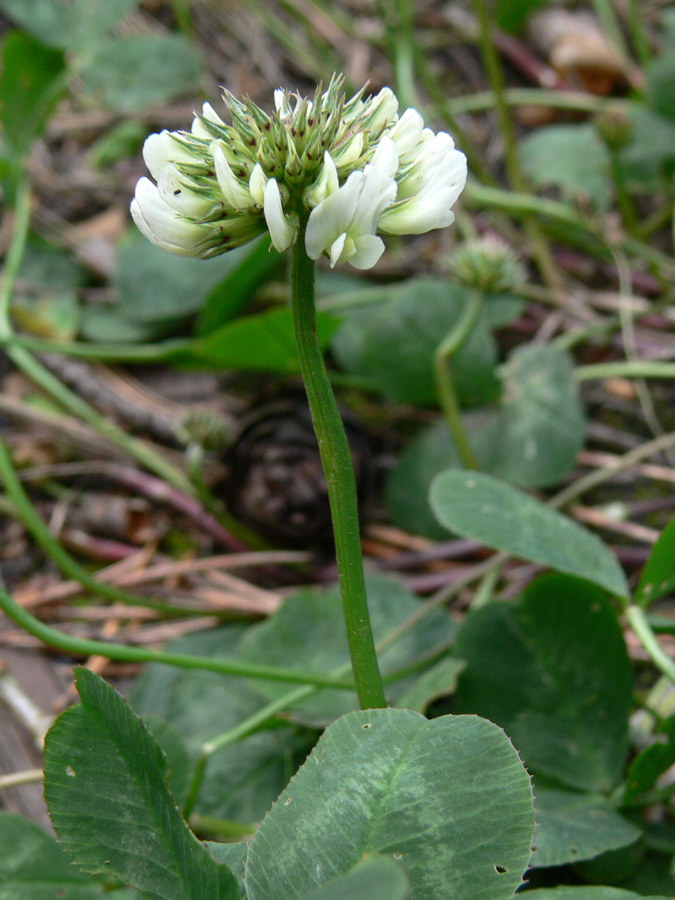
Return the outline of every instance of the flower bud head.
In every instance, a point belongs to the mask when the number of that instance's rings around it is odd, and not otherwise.
[[[527,279],[525,268],[512,249],[496,237],[485,236],[474,240],[467,241],[453,253],[450,259],[450,267],[457,278],[467,286],[494,293],[511,290],[525,283]]]
[[[598,113],[594,119],[595,128],[610,150],[618,150],[629,143],[633,136],[633,122],[624,107],[613,104],[605,107]]]
[[[206,450],[217,452],[222,450],[232,442],[235,429],[233,423],[215,411],[207,408],[195,408],[188,411],[179,425],[179,435],[185,443],[195,443],[201,446]]]

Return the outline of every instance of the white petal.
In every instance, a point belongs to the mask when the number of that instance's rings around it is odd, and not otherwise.
[[[260,163],[256,163],[249,180],[249,191],[253,200],[258,207],[262,208],[264,201],[264,194],[268,179]]]
[[[389,136],[383,136],[378,143],[370,164],[378,169],[384,175],[388,177],[393,177],[398,169],[399,155],[397,147],[394,141]]]
[[[460,184],[462,188],[466,180],[466,162],[463,154],[458,153],[442,161],[425,180],[426,190],[432,186],[437,185],[447,188]]]
[[[435,153],[437,152],[444,153],[455,148],[453,138],[447,133],[442,131],[436,134],[427,146],[427,153]]]
[[[190,222],[166,204],[161,198],[157,188],[148,178],[143,178],[137,183],[135,196],[131,206],[131,216],[143,234],[155,244],[177,255],[195,256],[194,247],[208,235],[210,229]]]
[[[350,264],[356,268],[363,270],[371,268],[375,265],[380,258],[385,248],[384,242],[378,236],[372,235],[363,235],[355,239],[355,253],[349,259]]]
[[[339,180],[336,166],[329,152],[324,152],[324,166],[323,175],[325,178],[326,186],[325,195],[327,196],[333,193],[339,189]]]
[[[233,172],[219,143],[215,140],[212,145],[212,150],[217,180],[226,202],[235,210],[245,210],[250,208],[253,202],[250,192],[246,186],[242,185]]]
[[[191,127],[191,131],[192,135],[201,139],[211,140],[213,139],[213,135],[202,123],[196,116],[193,120]]]
[[[390,88],[385,87],[369,102],[369,111],[368,128],[376,131],[386,126],[388,123],[396,120],[399,105],[398,100]]]
[[[161,198],[157,186],[147,178],[144,177],[139,180],[136,186],[135,193],[135,199],[146,217],[149,213],[151,217],[165,215],[169,215],[172,217],[177,217],[176,212],[167,207],[167,206]]]
[[[329,253],[332,265],[350,259],[357,251],[359,240],[367,234],[374,237],[380,213],[395,201],[397,186],[392,178],[386,176],[376,167],[369,165],[365,170],[352,173],[341,188],[329,196],[310,213],[306,232],[305,245],[309,257],[316,260],[324,251]],[[366,241],[363,245],[364,266],[375,264],[369,260],[374,257],[374,243]],[[378,259],[383,249],[378,246]],[[346,239],[341,239],[346,232]]]
[[[401,157],[412,152],[415,148],[420,140],[424,127],[423,119],[420,113],[413,108],[408,108],[393,128],[388,133],[389,137],[394,140]]]
[[[365,172],[357,171],[351,174],[343,186],[327,197],[312,210],[309,217],[306,231],[305,242],[306,250],[310,258],[316,259],[334,243],[342,233],[347,232],[354,216],[365,179]]]
[[[194,192],[185,186],[178,170],[173,164],[169,163],[163,169],[158,180],[158,186],[159,194],[166,204],[183,215],[195,218],[200,218],[206,215],[214,205],[214,201]]]
[[[225,123],[212,107],[210,103],[206,102],[203,104],[201,116],[208,121],[221,127],[225,127]],[[197,137],[209,140],[213,140],[213,133],[203,125],[199,117],[196,116],[193,121],[191,129],[191,133]]]
[[[274,99],[276,111],[281,118],[287,119],[292,116],[292,111],[290,103],[291,97],[290,92],[283,89],[276,89],[274,92]]]
[[[453,197],[449,190],[444,190],[431,193],[427,193],[411,197],[383,213],[379,222],[379,229],[385,233],[400,234],[422,234],[434,229],[446,227],[452,223],[455,217],[451,209]]]
[[[307,98],[303,98],[300,94],[295,94],[295,103],[293,111],[293,115],[296,116],[304,103],[307,115],[311,115],[311,112],[313,105],[312,101]]]
[[[430,152],[422,154],[415,164],[411,168],[399,184],[398,198],[402,199],[415,195],[421,191],[441,189],[453,186],[459,186],[455,198],[459,195],[466,181],[467,169],[467,162],[464,154],[448,145],[443,152]]]
[[[264,199],[264,213],[273,246],[279,252],[283,252],[292,244],[295,237],[295,230],[284,215],[279,187],[275,179],[271,178],[266,185]]]
[[[435,134],[431,128],[424,128],[418,144],[418,148],[423,147],[434,139]]]
[[[405,155],[405,159],[401,158],[401,165],[409,165],[418,162],[423,156],[436,135],[430,128],[424,128],[418,141]]]
[[[339,186],[339,181],[337,169],[330,154],[327,150],[324,154],[324,164],[320,176],[307,196],[307,205],[313,208],[323,201],[328,196],[338,190]]]
[[[202,112],[203,117],[212,122],[223,127],[225,124],[221,117],[217,113],[209,102],[204,102]]]
[[[160,133],[155,133],[148,136],[144,143],[142,152],[145,163],[148,169],[155,180],[158,180],[164,167],[169,161],[168,142],[169,132],[164,131]]]
[[[458,151],[454,151],[452,157],[445,162],[447,167],[443,177],[443,185],[449,192],[451,196],[451,204],[452,206],[461,193],[465,186],[467,178],[467,160],[464,154]]]
[[[383,174],[378,168],[368,165],[364,171],[364,180],[356,209],[347,232],[354,234],[374,234],[377,229],[378,221],[383,211],[395,201],[397,194],[397,186],[394,179]]]
[[[450,135],[444,132],[439,132],[430,140],[418,145],[418,153],[415,160],[416,166],[422,171],[426,173],[443,164],[446,159],[452,154],[457,152],[454,146],[454,142]]]
[[[130,209],[131,217],[139,230],[144,236],[154,244],[166,250],[173,249],[168,244],[157,236],[150,228],[144,216],[139,201],[135,198],[131,201]],[[189,251],[185,249],[184,253],[179,253],[176,255],[190,255]]]
[[[165,130],[158,134],[151,134],[144,143],[143,150],[143,156],[147,167],[153,177],[158,180],[162,170],[167,163],[194,163],[200,161],[175,138],[174,133]]]
[[[450,190],[453,194],[451,204],[455,201],[465,186],[467,175],[467,161],[465,155],[459,151],[453,149],[437,159],[433,164],[426,167],[419,167],[417,173],[409,179],[405,179],[408,184],[402,183],[399,188],[399,200],[418,193],[433,194],[437,192]]]
[[[336,155],[337,162],[341,169],[352,166],[359,158],[363,150],[364,140],[363,132],[357,131],[351,138],[340,150]]]
[[[342,233],[333,243],[330,247],[329,253],[331,268],[333,268],[337,263],[349,258],[349,251],[355,249],[352,241],[343,260],[341,257],[347,240],[347,233]]]

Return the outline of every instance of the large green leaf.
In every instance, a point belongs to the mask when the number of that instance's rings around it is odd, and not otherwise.
[[[155,340],[176,332],[176,320],[157,321],[146,324],[134,322],[126,317],[121,307],[117,306],[88,306],[84,308],[81,323],[80,335],[84,340],[103,343],[125,343],[129,344]]]
[[[103,894],[100,886],[77,869],[67,855],[51,835],[46,834],[41,828],[16,814],[0,811],[0,900],[82,900],[102,900]]]
[[[663,188],[665,182],[669,181],[675,168],[675,121],[663,117],[654,112],[643,103],[635,102],[627,105],[627,109],[632,125],[632,136],[630,142],[618,152],[618,159],[624,178],[644,189],[658,190]]]
[[[78,264],[70,254],[32,235],[26,245],[19,271],[19,277],[25,290],[29,293],[45,294],[51,292],[64,293],[82,288],[87,283],[87,273]]]
[[[673,871],[672,841],[668,841],[668,852],[646,851],[642,860],[633,873],[623,881],[622,887],[642,895],[649,896],[658,894],[672,898],[675,897],[675,879]],[[654,835],[658,843],[660,835]],[[649,824],[646,829],[649,831]]]
[[[610,801],[601,795],[557,790],[536,789],[535,802],[537,825],[535,832],[531,866],[536,867],[557,866],[594,858],[604,853],[634,844],[642,835],[642,831],[618,813]]]
[[[63,713],[47,735],[45,751],[45,794],[53,823],[62,844],[83,870],[92,874],[109,873],[142,892],[147,900],[238,900],[239,893],[235,878],[226,866],[217,864],[206,848],[192,835],[167,787],[168,762],[159,745],[119,694],[91,671],[76,669],[76,683],[82,702]]]
[[[208,294],[198,318],[196,326],[197,335],[203,336],[214,331],[235,317],[245,307],[249,305],[256,287],[280,264],[281,258],[278,253],[271,252],[269,235],[265,234],[258,239],[238,249],[235,266]]]
[[[179,669],[171,666],[151,664],[144,668],[131,693],[131,702],[141,715],[153,714],[171,723],[182,736],[193,760],[197,758],[203,744],[237,725],[264,706],[267,699],[252,684],[244,679],[204,671]],[[309,748],[289,726],[258,732],[232,746],[220,750],[210,757],[196,810],[200,813],[249,824],[260,820],[270,807]],[[167,647],[172,651],[187,654],[233,658],[244,628],[237,626],[229,626],[178,638]]]
[[[144,723],[160,745],[167,757],[169,764],[168,786],[177,804],[182,805],[186,799],[192,766],[185,740],[173,724],[153,714],[145,714],[143,718]]]
[[[634,599],[637,604],[646,608],[650,604],[675,588],[675,519],[672,519],[666,526],[653,547],[634,593]]]
[[[83,308],[78,297],[79,290],[87,283],[87,273],[79,266],[71,255],[33,236],[28,242],[22,259],[19,274],[23,290],[12,298],[12,315],[21,326],[32,334],[60,341],[74,339],[78,332],[82,317]]]
[[[405,531],[439,541],[448,538],[447,528],[440,524],[429,503],[429,491],[433,478],[450,467],[463,468],[460,457],[445,420],[440,420],[433,425],[418,432],[406,447],[387,479],[385,490],[386,505],[393,522]],[[470,443],[476,456],[484,445],[470,440],[474,432],[467,429]],[[470,417],[477,414],[471,413],[464,417],[465,427]]]
[[[8,32],[3,38],[0,47],[0,123],[5,142],[17,156],[24,156],[30,149],[34,140],[41,132],[51,111],[63,88],[63,84],[59,79],[65,67],[64,56],[61,52],[45,46],[20,32]]]
[[[153,35],[131,35],[106,41],[97,46],[87,58],[81,72],[82,85],[85,91],[104,105],[124,113],[130,113],[142,110],[153,103],[163,103],[194,90],[201,76],[202,68],[199,55],[188,39],[178,34],[157,34]]]
[[[516,349],[511,355],[502,371],[503,392],[497,427],[493,431],[487,472],[522,487],[547,487],[555,484],[573,468],[577,454],[583,444],[585,432],[585,418],[574,377],[572,361],[569,355],[552,346],[527,346]]]
[[[626,846],[607,851],[591,859],[574,864],[574,871],[586,882],[592,884],[628,887],[628,880],[636,875],[645,863],[647,836],[643,834],[640,839]]]
[[[445,657],[414,680],[398,698],[396,703],[397,707],[413,710],[425,714],[430,704],[436,700],[449,696],[456,690],[459,675],[465,667],[464,661],[455,658]]]
[[[301,900],[403,900],[410,896],[410,886],[403,867],[391,858],[377,854],[370,855],[348,872],[328,881],[304,896]]]
[[[503,380],[502,402],[500,408],[469,412],[463,416],[464,426],[480,470],[522,487],[547,487],[558,483],[573,467],[584,438],[585,420],[574,379],[571,361],[568,355],[552,347],[529,346],[515,350],[500,373]],[[386,488],[387,505],[394,522],[404,529],[435,539],[443,539],[448,535],[432,513],[428,500],[429,488],[434,477],[448,468],[463,468],[456,445],[443,419],[414,436],[389,477]]]
[[[582,885],[584,886],[563,886],[555,888],[543,888],[527,892],[528,900],[640,900],[641,895],[630,891],[612,887]],[[666,897],[661,897],[654,895],[650,895],[649,900],[666,900]]]
[[[59,341],[74,340],[80,327],[82,316],[82,307],[77,296],[73,291],[61,294],[53,293],[49,296],[34,298],[16,298],[12,304],[12,314],[15,321],[31,334]]]
[[[429,502],[429,489],[435,477],[449,468],[463,468],[459,453],[445,420],[441,420],[422,430],[410,441],[387,480],[385,494],[388,509],[394,523],[409,532],[437,540],[448,539],[447,530],[434,514]],[[494,456],[494,450],[498,445],[499,423],[499,413],[489,410],[474,410],[462,416],[468,439],[481,470],[486,470]]]
[[[189,365],[246,370],[275,371],[294,374],[299,368],[293,330],[293,322],[290,308],[284,307],[269,310],[259,314],[241,317],[220,327],[206,336],[195,340],[187,350],[175,355],[177,361]],[[329,314],[319,312],[318,317],[318,335],[321,345],[325,348],[339,325],[339,321]]]
[[[135,230],[120,244],[117,262],[117,273],[113,283],[118,295],[118,306],[126,318],[135,323],[143,324],[175,318],[180,322],[199,311],[207,295],[238,266],[242,259],[242,247],[209,260],[203,260],[172,255],[152,244]]]
[[[289,668],[310,668],[314,671],[331,671],[349,663],[349,652],[340,589],[336,585],[327,590],[309,589],[288,597],[276,613],[267,620],[249,629],[239,647],[238,658],[244,662],[260,661]],[[386,674],[411,663],[450,640],[455,629],[452,619],[438,609],[424,618],[380,654],[379,659],[382,672]],[[419,609],[420,601],[399,583],[379,574],[369,573],[366,581],[371,622],[376,643],[384,639]],[[356,693],[339,690],[324,690],[294,707],[294,716],[301,722],[314,726],[324,725],[346,712],[358,708]],[[256,685],[270,699],[275,699],[292,689],[290,684],[268,681]],[[400,682],[387,687],[388,698],[394,703],[402,688]]]
[[[199,312],[213,293],[231,299],[235,310],[242,297],[230,296],[228,286],[234,279],[234,290],[246,291],[246,281],[240,284],[239,273],[248,268],[251,248],[244,246],[208,260],[202,260],[171,255],[152,244],[134,230],[120,243],[114,285],[117,295],[117,304],[106,307],[89,307],[85,311],[82,333],[86,339],[105,342],[134,342],[166,336],[185,328],[185,322]]]
[[[230,869],[237,880],[240,888],[242,898],[246,898],[245,873],[245,864],[249,846],[248,841],[243,841],[227,843],[208,841],[204,843],[209,849],[212,855],[217,862],[227,865]]]
[[[671,28],[666,32],[671,40],[667,40],[665,51],[660,57],[651,61],[646,69],[647,89],[647,97],[652,108],[659,114],[671,120],[675,119],[675,99],[673,95],[673,83],[675,83],[675,45],[671,18]]]
[[[10,18],[31,35],[46,44],[69,50],[87,50],[90,46],[125,15],[138,5],[139,0],[62,0],[0,0],[0,9]]]
[[[539,128],[521,141],[519,149],[520,162],[524,170],[536,186],[555,185],[568,195],[591,202],[597,208],[603,210],[608,208],[611,195],[610,158],[608,150],[592,124],[562,124]]]
[[[468,300],[468,289],[460,285],[434,279],[427,278],[412,280],[379,293],[377,302],[335,308],[344,321],[332,342],[332,350],[338,362],[350,372],[364,378],[391,400],[422,405],[432,405],[438,403],[434,372],[434,354],[437,347],[459,319]],[[462,405],[475,406],[490,402],[497,396],[498,384],[495,373],[496,349],[489,327],[487,313],[485,313],[452,361],[452,369]]]
[[[372,854],[346,874],[327,882],[301,900],[403,900],[410,894],[410,887],[404,869],[392,859],[378,854]],[[249,844],[244,842],[226,844],[222,843],[209,842],[208,846],[217,861],[227,864],[239,880],[242,896],[246,896],[245,867]]]
[[[406,900],[410,895],[410,886],[403,867],[391,858],[380,854],[369,854],[350,871],[327,882],[303,896],[300,900]],[[248,847],[246,843],[226,844],[209,843],[209,847],[217,860],[228,864],[239,877],[243,896],[245,896],[245,864]]]
[[[389,853],[405,868],[416,900],[508,900],[519,884],[530,854],[534,818],[529,777],[508,739],[497,726],[475,717],[441,717],[430,721],[411,711],[391,709],[353,712],[333,723],[260,826],[250,846],[246,867],[248,900],[294,900],[351,869],[367,853]]]
[[[486,474],[449,469],[432,480],[430,502],[438,521],[452,532],[475,540],[516,557],[539,563],[558,571],[584,578],[618,597],[627,598],[629,594],[624,573],[615,557],[599,538],[561,513],[517,489]]]
[[[457,711],[477,713],[503,726],[531,770],[570,787],[601,792],[612,788],[621,777],[628,748],[628,723],[633,691],[631,666],[617,617],[601,592],[586,582],[571,577],[548,574],[530,584],[520,604],[492,603],[469,613],[458,632],[454,653],[468,664],[459,678],[455,701]]]

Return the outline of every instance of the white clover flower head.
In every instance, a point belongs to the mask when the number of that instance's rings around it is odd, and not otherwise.
[[[344,96],[342,76],[334,76],[325,92],[319,87],[311,100],[280,88],[274,95],[275,112],[269,115],[249,100],[240,101],[227,91],[223,97],[232,122],[228,125],[208,103],[195,118],[190,132],[163,132],[148,136],[142,154],[156,185],[147,178],[139,180],[131,207],[132,217],[143,234],[154,243],[173,253],[208,258],[248,242],[267,229],[275,249],[282,253],[304,234],[306,252],[315,259],[325,253],[333,264],[346,261],[359,268],[371,268],[385,249],[379,233],[419,233],[450,224],[454,217],[451,209],[466,180],[466,161],[446,133],[432,134],[417,111],[410,109],[398,118],[398,100],[388,87],[373,97],[365,96],[365,87],[349,100]]]
[[[511,290],[526,283],[527,273],[524,265],[513,250],[497,236],[486,235],[479,238],[468,240],[453,252],[449,260],[450,269],[460,281],[470,287],[474,287],[483,291],[495,293]]]

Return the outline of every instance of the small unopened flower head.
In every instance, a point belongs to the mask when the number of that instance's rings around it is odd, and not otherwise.
[[[458,279],[468,286],[494,293],[511,290],[527,281],[526,268],[510,247],[495,236],[486,236],[473,240],[467,241],[453,253],[450,259],[450,267]]]
[[[186,414],[179,426],[179,437],[189,444],[195,443],[210,451],[219,451],[231,443],[235,430],[234,423],[211,409],[198,407],[189,410]]]
[[[226,124],[208,103],[194,119],[191,131],[153,133],[145,142],[143,156],[154,182],[147,178],[140,179],[131,206],[132,217],[143,234],[156,244],[176,254],[209,258],[245,243],[267,230],[275,250],[284,251],[304,232],[305,247],[311,259],[326,254],[333,265],[344,260],[359,268],[370,268],[379,258],[385,247],[377,233],[421,233],[450,224],[455,219],[451,209],[466,181],[466,160],[446,133],[433,134],[412,108],[398,118],[398,100],[388,87],[366,98],[364,88],[349,100],[342,91],[343,79],[335,75],[324,93],[320,86],[311,100],[281,89],[274,92],[275,112],[269,115],[249,100],[240,101],[227,91],[223,98],[232,124]]]
[[[632,141],[634,133],[633,120],[625,109],[617,104],[611,104],[603,108],[595,117],[593,122],[597,131],[610,150],[618,150]]]

